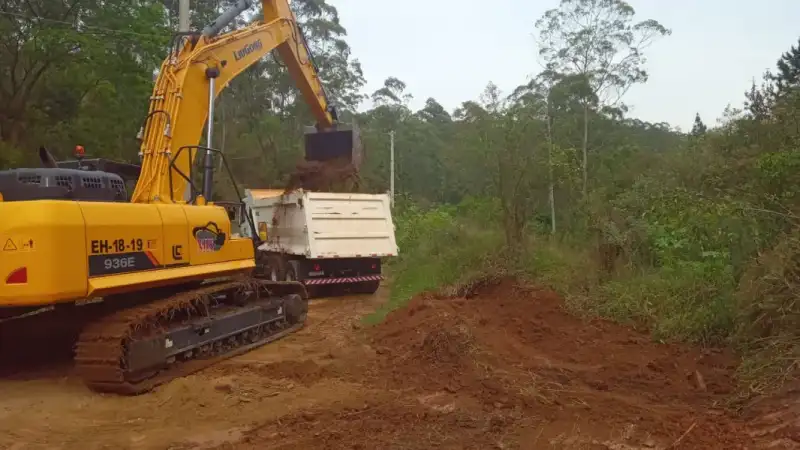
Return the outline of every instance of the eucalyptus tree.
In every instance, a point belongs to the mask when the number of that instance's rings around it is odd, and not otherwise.
[[[633,84],[645,82],[648,76],[644,68],[646,62],[643,51],[659,37],[669,35],[671,31],[653,19],[634,22],[635,10],[624,0],[561,0],[559,7],[547,11],[535,24],[539,35],[539,53],[545,64],[545,72],[557,76],[570,75],[581,78],[591,89],[580,97],[583,111],[582,162],[583,182],[582,187],[584,198],[588,191],[588,159],[590,111],[597,108],[617,106],[626,92]]]

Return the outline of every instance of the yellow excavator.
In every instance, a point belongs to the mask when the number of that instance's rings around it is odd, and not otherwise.
[[[212,201],[214,157],[225,159],[224,155],[210,147],[214,121],[208,121],[206,147],[199,145],[206,119],[213,116],[214,100],[233,78],[275,49],[278,53],[317,120],[314,130],[305,136],[306,162],[342,161],[360,162],[358,129],[340,124],[334,107],[330,104],[310,54],[310,50],[287,0],[262,0],[263,19],[229,33],[220,32],[251,5],[249,0],[241,0],[201,32],[177,33],[161,67],[150,100],[149,110],[140,133],[140,166],[84,158],[82,147],[76,148],[76,160],[58,163],[45,148],[39,149],[43,167],[0,171],[0,318],[13,317],[43,308],[71,310],[70,320],[82,321],[73,352],[77,372],[92,390],[134,395],[291,333],[304,326],[308,306],[306,289],[298,282],[274,282],[260,278],[254,249],[260,244],[259,234],[251,222],[254,239],[236,237],[231,231],[230,208]],[[193,166],[202,153],[202,187],[196,186]],[[129,196],[124,177],[137,178],[135,188]]]

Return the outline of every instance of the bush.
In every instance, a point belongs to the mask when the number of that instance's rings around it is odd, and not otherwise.
[[[491,226],[491,214],[483,215],[493,208],[490,202],[472,199],[457,206],[441,207],[423,210],[413,205],[398,202],[398,208],[394,215],[399,256],[390,262],[388,269],[391,273],[392,285],[390,300],[377,311],[365,319],[370,323],[380,322],[390,311],[402,306],[412,297],[421,292],[464,281],[481,274],[498,264],[503,253],[503,236],[500,228]]]
[[[800,338],[797,333],[800,328],[800,306],[797,301],[800,296],[800,228],[795,227],[780,238],[775,246],[754,260],[742,278],[736,295],[737,317],[736,340],[746,355],[745,362],[740,369],[741,379],[755,393],[761,393],[777,387],[787,380],[798,367],[800,359]]]

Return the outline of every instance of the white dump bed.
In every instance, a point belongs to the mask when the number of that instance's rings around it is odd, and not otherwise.
[[[389,196],[385,194],[356,194],[313,192],[298,190],[285,195],[279,190],[246,190],[244,202],[251,213],[257,229],[267,225],[267,240],[259,249],[297,255],[302,255],[308,258],[336,258],[396,256],[398,252],[391,213]],[[250,227],[242,226],[243,231]]]

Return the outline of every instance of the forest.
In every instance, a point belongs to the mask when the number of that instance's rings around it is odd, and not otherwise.
[[[648,123],[628,116],[624,94],[632,85],[647,82],[646,48],[658,39],[670,39],[668,24],[641,17],[624,1],[563,0],[532,24],[544,69],[530,77],[520,74],[519,88],[505,93],[488,80],[484,93],[449,112],[432,97],[416,112],[408,106],[412,97],[402,80],[390,76],[376,92],[364,93],[365,74],[349,46],[333,0],[295,0],[291,3],[308,39],[326,86],[347,120],[355,120],[361,128],[366,154],[360,190],[385,193],[389,186],[389,131],[395,132],[397,197],[394,213],[401,256],[390,262],[393,280],[391,304],[368,319],[375,321],[417,292],[488,275],[506,274],[527,277],[560,291],[577,313],[599,315],[649,329],[657,340],[683,340],[710,346],[730,345],[746,356],[739,370],[743,396],[767,392],[794,378],[800,349],[800,308],[795,304],[800,288],[800,170],[800,42],[786,42],[786,52],[775,56],[776,65],[730,104],[720,124],[706,125],[698,115],[688,133],[664,123]],[[177,0],[100,1],[0,0],[0,169],[36,165],[35,149],[43,145],[64,159],[78,143],[91,155],[138,163],[136,135],[143,121],[154,77],[177,21]],[[217,100],[214,146],[226,154],[240,187],[282,187],[300,157],[303,127],[314,122],[279,59],[269,56],[236,79]],[[223,0],[194,0],[192,24],[206,23],[230,3]],[[218,192],[229,199],[234,192],[228,178],[217,176]],[[372,109],[358,108],[368,98]]]

